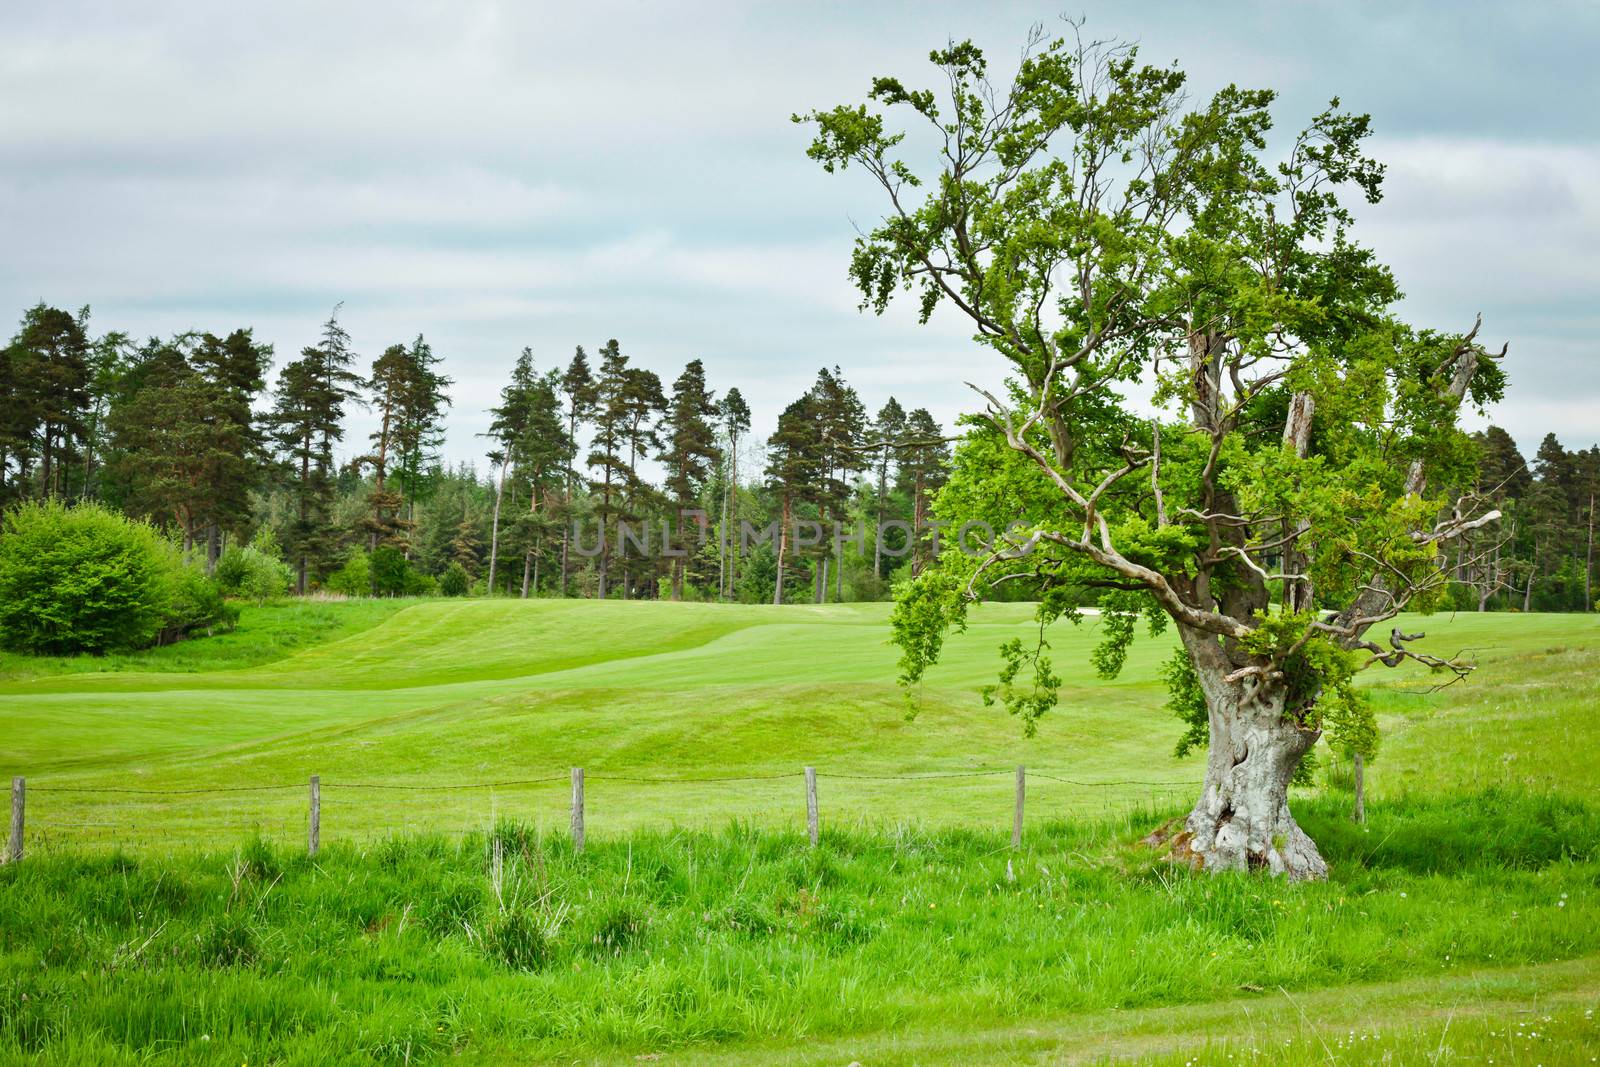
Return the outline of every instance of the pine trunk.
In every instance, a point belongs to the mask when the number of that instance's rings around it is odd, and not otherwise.
[[[1532,564],[1527,579],[1522,610],[1525,614],[1531,611],[1531,599],[1538,568],[1540,549],[1539,542],[1536,537]]]
[[[776,578],[773,605],[782,605],[785,560],[791,517],[791,508],[789,498],[786,494],[783,500],[779,536],[779,546],[776,564]]]
[[[1589,505],[1589,518],[1587,534],[1587,544],[1585,562],[1585,602],[1583,610],[1587,612],[1595,610],[1592,585],[1593,570],[1595,507],[1596,501],[1595,492],[1591,490]]]
[[[494,597],[496,572],[498,553],[498,527],[505,485],[508,463],[503,461],[500,468],[492,517],[491,536],[491,550],[486,587],[486,596]]]
[[[1184,635],[1209,709],[1209,744],[1206,774],[1201,796],[1178,832],[1164,840],[1159,835],[1151,843],[1170,844],[1173,855],[1208,871],[1264,871],[1298,881],[1326,878],[1327,866],[1314,843],[1297,825],[1288,807],[1288,788],[1297,766],[1320,735],[1284,718],[1285,690],[1250,676],[1240,681],[1228,681],[1232,666],[1213,637],[1185,629]]]

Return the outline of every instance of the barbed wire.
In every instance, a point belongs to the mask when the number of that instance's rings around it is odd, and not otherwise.
[[[1201,784],[1195,781],[1167,782],[1128,780],[1118,780],[1095,782],[1086,782],[1030,770],[1026,772],[1030,778],[1037,777],[1064,784],[1082,787],[1127,786],[1135,786],[1153,788],[1167,788],[1194,787]]]
[[[306,782],[289,785],[271,784],[244,786],[191,788],[158,790],[117,787],[64,786],[47,783],[36,784],[30,779],[27,788],[31,792],[84,793],[105,793],[164,796],[255,792],[306,789]]]
[[[483,789],[506,788],[563,782],[568,780],[566,774],[530,779],[459,783],[450,783],[437,785],[423,784],[325,781],[320,783],[322,789],[354,789],[408,791],[413,792],[464,791]],[[295,788],[306,788],[302,785]]]
[[[151,789],[109,786],[75,786],[29,781],[29,792],[155,796],[177,796],[303,790],[309,783]],[[523,787],[568,782],[568,775],[554,775],[534,778],[434,784],[399,782],[342,781],[324,778],[318,783],[323,790],[349,789],[406,792],[446,792]],[[645,776],[585,770],[585,782],[591,784],[617,781],[650,785],[711,784],[778,781],[801,778],[801,771],[746,775],[688,776]],[[1015,767],[958,771],[935,771],[898,774],[816,770],[817,778],[869,781],[924,781],[1013,775]],[[1126,786],[1157,788],[1194,787],[1194,781],[1107,780],[1087,781],[1039,770],[1025,769],[1025,776],[1083,788]]]

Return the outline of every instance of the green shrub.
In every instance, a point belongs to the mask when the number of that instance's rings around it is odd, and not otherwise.
[[[225,601],[219,586],[149,523],[131,520],[100,505],[87,503],[71,507],[54,501],[25,503],[7,515],[0,529],[0,646],[25,653],[59,655],[129,651],[176,640],[193,631],[232,627],[239,612]]]
[[[284,594],[293,579],[293,571],[280,557],[270,530],[264,526],[252,543],[243,547],[231,547],[224,552],[216,567],[215,580],[225,595],[253,599],[258,605]]]
[[[470,587],[470,578],[462,565],[458,562],[453,562],[439,578],[439,591],[443,596],[457,597],[466,595]]]
[[[364,549],[358,547],[351,549],[349,555],[341,566],[330,575],[324,583],[325,589],[348,596],[367,596],[371,594],[372,588],[369,556]]]
[[[372,594],[380,596],[397,596],[406,594],[412,569],[401,550],[391,545],[379,545],[369,556],[369,569]]]
[[[238,621],[239,608],[226,602],[219,584],[205,574],[200,565],[185,563],[177,552],[169,548],[167,564],[168,596],[163,626],[159,637],[160,643],[171,643],[191,633],[203,630],[209,633],[218,628],[231,630]]]
[[[95,503],[69,508],[55,501],[24,504],[8,514],[0,531],[0,642],[10,649],[35,654],[99,653],[135,649],[153,645],[163,632],[176,585],[174,550],[150,524],[131,521]]]

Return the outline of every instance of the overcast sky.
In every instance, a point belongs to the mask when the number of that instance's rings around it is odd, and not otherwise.
[[[628,354],[670,382],[689,358],[704,358],[713,387],[744,391],[762,435],[823,364],[839,364],[873,411],[889,393],[948,422],[972,405],[961,379],[998,382],[1003,370],[952,315],[919,328],[908,307],[879,319],[859,312],[845,275],[854,223],[871,224],[880,204],[863,176],[828,177],[804,156],[806,131],[787,122],[790,112],[860,99],[874,73],[929,81],[928,49],[972,36],[1004,67],[1032,22],[1057,17],[1050,3],[435,3],[53,3],[0,6],[0,314],[15,316],[33,302],[94,307],[93,327],[143,335],[252,326],[284,362],[312,342],[334,303],[364,358],[423,331],[456,381],[447,454],[454,460],[480,456],[484,412],[524,344],[548,367],[616,336]],[[1389,165],[1386,201],[1363,214],[1362,235],[1397,272],[1413,322],[1460,331],[1482,310],[1485,341],[1510,341],[1511,395],[1493,416],[1529,451],[1550,430],[1576,448],[1600,437],[1600,4],[1272,3],[1074,3],[1093,35],[1137,39],[1150,62],[1179,61],[1200,93],[1232,82],[1279,89],[1279,127],[1298,127],[1333,95],[1375,117],[1374,153]]]

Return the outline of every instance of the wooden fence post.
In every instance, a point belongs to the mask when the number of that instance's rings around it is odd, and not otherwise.
[[[811,766],[805,766],[804,771],[806,790],[807,816],[807,826],[810,845],[814,847],[819,843],[819,823],[815,768]]]
[[[7,854],[8,862],[17,862],[23,858],[24,850],[25,808],[25,778],[21,776],[13,777],[11,796],[11,810],[10,833]]]
[[[571,801],[571,832],[575,852],[582,852],[584,848],[585,836],[584,809],[584,768],[574,767],[571,771],[572,794]]]
[[[1026,789],[1025,780],[1025,769],[1023,765],[1016,766],[1014,820],[1011,844],[1013,851],[1021,847],[1023,827],[1025,794]]]
[[[309,783],[308,855],[313,858],[318,854],[320,846],[320,775],[311,775]]]

